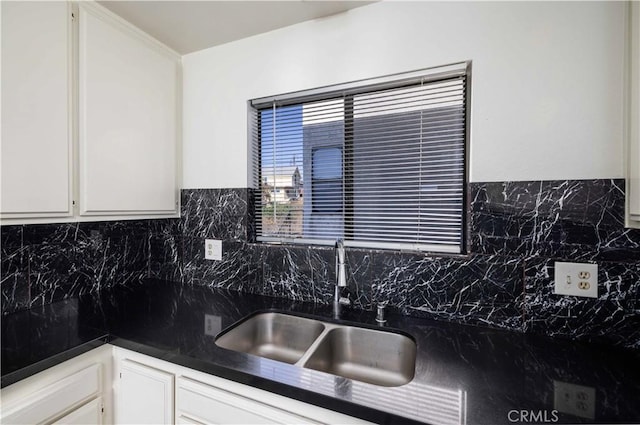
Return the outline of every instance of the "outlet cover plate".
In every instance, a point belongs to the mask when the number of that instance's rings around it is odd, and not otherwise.
[[[205,239],[205,259],[210,260],[215,260],[219,261],[222,260],[222,241],[213,239]]]
[[[205,335],[211,336],[215,336],[221,331],[222,327],[221,316],[205,314],[204,331]]]
[[[584,418],[591,419],[595,419],[595,411],[596,393],[595,388],[568,383],[554,380],[554,409],[560,412]]]
[[[598,268],[597,264],[583,263],[555,262],[555,285],[554,294],[567,295],[596,298],[598,297],[597,289],[598,283]]]

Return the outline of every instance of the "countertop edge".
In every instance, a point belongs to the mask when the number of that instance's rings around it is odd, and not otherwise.
[[[114,337],[109,343],[117,347],[126,349],[200,372],[232,381],[320,407],[374,423],[387,424],[419,424],[423,425],[428,423],[415,420],[329,396],[317,393],[271,380],[266,378],[218,365],[214,363],[167,351],[123,338]]]
[[[291,386],[262,377],[222,366],[206,361],[154,347],[108,334],[99,337],[35,363],[0,377],[0,388],[3,389],[9,386],[101,346],[108,344],[129,350],[200,372],[232,381],[303,402],[351,416],[374,423],[389,424],[426,424],[421,422],[318,393]]]
[[[106,334],[64,351],[20,369],[9,373],[0,377],[0,388],[2,389],[52,367],[106,344],[110,342],[110,336]]]

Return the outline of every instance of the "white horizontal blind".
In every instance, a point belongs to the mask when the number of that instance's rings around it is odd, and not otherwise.
[[[253,103],[251,118],[251,143],[254,160],[253,177],[256,190],[255,209],[257,239],[263,241],[295,242],[329,244],[342,237],[349,246],[427,250],[443,252],[461,252],[463,248],[466,138],[466,106],[467,76],[464,70],[432,78],[433,70],[425,76],[408,80],[400,78],[397,84],[387,81],[383,86],[362,84],[336,92],[327,87],[324,98],[315,91],[312,98],[287,95],[286,103],[275,99]]]

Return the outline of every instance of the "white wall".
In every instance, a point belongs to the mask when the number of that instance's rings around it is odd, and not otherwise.
[[[523,2],[485,3],[385,2],[363,7],[335,16],[303,23],[184,56],[184,188],[247,187],[247,100],[254,98],[473,59],[471,143],[471,181],[609,178],[623,177],[623,66],[625,7],[624,2]]]

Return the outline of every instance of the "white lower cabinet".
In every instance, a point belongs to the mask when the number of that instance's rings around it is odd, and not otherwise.
[[[117,383],[116,414],[116,422],[124,424],[173,424],[173,390],[174,378],[173,374],[160,370],[123,358],[119,363],[119,370]]]
[[[0,423],[5,424],[201,424],[368,424],[368,422],[326,409],[170,363],[155,358],[107,344],[2,389],[0,408]]]
[[[104,346],[79,356],[4,388],[1,392],[2,400],[0,407],[1,412],[0,423],[7,424],[66,424],[111,423],[111,379],[112,347]]]
[[[153,410],[153,414],[164,414],[172,410],[172,420],[180,424],[367,424],[368,422],[326,409],[187,368],[124,349],[115,348],[116,368],[116,379],[120,380],[114,387],[116,391],[116,423],[149,423],[142,421],[136,421],[127,418],[145,418],[146,410]],[[128,379],[125,371],[135,365],[136,373],[142,373],[140,377]],[[172,397],[166,397],[165,389],[168,382],[173,382]],[[135,390],[127,387],[132,381],[138,386]],[[167,423],[158,419],[153,423]],[[122,411],[126,411],[129,416],[125,418]],[[125,372],[120,379],[120,373],[123,369]],[[138,380],[147,382],[142,385]],[[126,397],[126,404],[122,403]],[[173,403],[175,395],[175,408]]]

